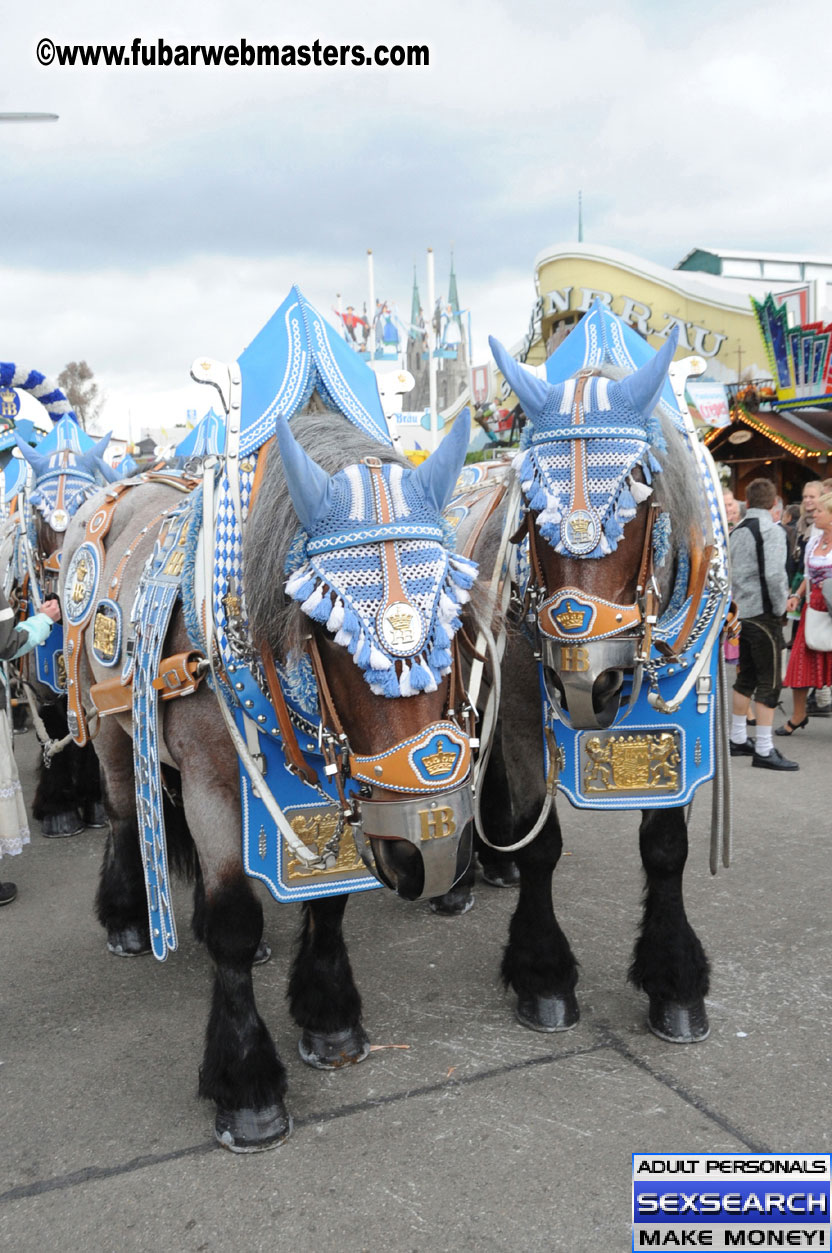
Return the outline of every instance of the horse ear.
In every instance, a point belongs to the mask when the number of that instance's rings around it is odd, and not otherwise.
[[[95,466],[102,475],[107,483],[113,483],[119,480],[121,476],[118,470],[106,463],[101,456],[92,456],[92,460]]]
[[[99,458],[103,459],[106,450],[111,438],[112,432],[109,432],[90,449],[89,452],[95,459]]]
[[[330,477],[304,450],[291,432],[288,420],[279,416],[276,426],[277,437],[286,477],[287,489],[302,527],[308,533],[312,533],[319,522],[324,518],[331,508],[332,488]]]
[[[17,445],[20,450],[22,455],[34,469],[36,479],[40,477],[48,468],[49,458],[35,452],[20,436],[16,430],[13,432]]]
[[[434,506],[437,513],[441,513],[450,498],[464,462],[470,440],[470,411],[467,407],[457,417],[449,433],[441,442],[438,448],[414,471],[428,502]]]
[[[617,384],[619,395],[625,399],[635,411],[647,417],[651,415],[659,399],[667,377],[669,368],[676,350],[678,341],[678,327],[674,326],[665,343],[655,356],[637,371]]]
[[[551,394],[553,386],[546,381],[538,378],[528,371],[513,358],[497,339],[489,336],[489,344],[498,367],[518,398],[529,421],[533,423],[539,417]]]

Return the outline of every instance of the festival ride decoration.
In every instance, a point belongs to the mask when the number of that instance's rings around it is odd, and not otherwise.
[[[565,1030],[577,1021],[576,962],[553,914],[549,881],[563,847],[554,801],[558,789],[577,807],[644,811],[639,841],[646,875],[644,918],[629,976],[649,997],[649,1025],[656,1034],[679,1043],[706,1037],[707,959],[683,909],[681,881],[688,847],[684,807],[701,784],[714,776],[711,869],[729,858],[730,822],[727,704],[719,645],[730,602],[727,535],[716,471],[667,381],[675,336],[657,354],[606,308],[596,303],[547,362],[545,381],[518,364],[495,340],[491,345],[499,368],[522,404],[528,420],[512,476],[504,470],[490,491],[475,481],[452,502],[461,552],[482,561],[487,542],[498,551],[490,576],[491,593],[522,632],[503,635],[501,730],[475,787],[479,837],[517,860],[522,890],[503,962],[503,976],[518,995],[518,1020],[536,1030]],[[481,680],[476,661],[468,695],[478,698]],[[487,707],[480,738],[488,746],[491,716]]]
[[[761,303],[751,297],[751,303],[763,340],[776,387],[776,397],[770,401],[775,409],[792,409],[798,407],[832,407],[832,323],[824,324],[818,321],[796,326],[790,326],[787,307],[777,303],[769,293]]]
[[[232,366],[200,359],[192,376],[217,388],[225,415],[224,453],[203,458],[201,478],[152,472],[112,486],[83,509],[70,528],[62,577],[70,719],[76,742],[95,741],[107,787],[112,834],[97,898],[98,915],[117,956],[151,951],[161,960],[178,945],[170,891],[171,865],[199,859],[194,927],[215,961],[215,988],[199,1090],[216,1104],[215,1135],[234,1152],[280,1144],[292,1128],[285,1106],[286,1072],[254,1003],[250,965],[261,953],[262,911],[247,878],[260,878],[277,899],[305,901],[303,931],[288,990],[291,1010],[301,1029],[301,1057],[326,1069],[361,1061],[370,1049],[340,927],[348,893],[384,884],[411,900],[447,891],[467,866],[471,852],[473,713],[464,692],[457,637],[475,566],[453,554],[441,516],[464,459],[468,436],[465,419],[418,470],[394,453],[372,373],[294,287],[267,325]]]

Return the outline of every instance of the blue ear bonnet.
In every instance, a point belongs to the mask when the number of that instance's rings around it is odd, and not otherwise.
[[[662,391],[677,339],[672,335],[662,350],[641,369],[619,381],[584,372],[583,391],[576,409],[579,376],[551,384],[526,371],[493,339],[490,344],[498,365],[520,400],[528,419],[515,467],[528,507],[538,514],[538,525],[543,538],[558,552],[568,557],[601,558],[616,549],[626,523],[636,515],[638,504],[652,493],[652,477],[662,469],[654,453],[667,451],[660,424],[653,411]],[[578,443],[582,451],[582,496],[588,508],[575,509]],[[645,482],[632,477],[637,466]]]
[[[63,508],[71,518],[88,497],[101,486],[101,480],[96,477],[96,462],[91,454],[81,455],[61,450],[49,456],[47,466],[36,469],[36,485],[30,496],[30,502],[48,524],[57,505],[60,484],[63,483]]]
[[[451,643],[476,573],[475,564],[448,551],[447,531],[418,471],[387,463],[373,471],[364,463],[348,467],[330,477],[324,514],[308,530],[299,531],[288,558],[286,591],[310,618],[324,625],[338,643],[347,647],[375,694],[394,697],[435,690],[452,665]],[[387,561],[392,559],[404,599],[392,595]],[[383,510],[390,520],[379,521],[383,511],[375,492],[383,492]]]

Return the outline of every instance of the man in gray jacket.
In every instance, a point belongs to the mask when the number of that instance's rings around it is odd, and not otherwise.
[[[749,483],[746,493],[747,512],[743,522],[731,532],[730,541],[733,593],[741,623],[739,664],[734,690],[730,748],[732,756],[752,755],[754,767],[784,771],[799,770],[798,764],[785,758],[772,744],[772,724],[781,689],[783,637],[782,626],[788,590],[786,567],[787,545],[785,531],[773,521],[771,512],[776,500],[776,490],[771,480],[760,478]],[[757,730],[755,745],[747,738],[746,717],[752,696],[755,701]]]

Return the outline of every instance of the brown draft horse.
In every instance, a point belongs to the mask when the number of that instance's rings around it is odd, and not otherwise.
[[[160,754],[166,787],[165,812],[170,861],[196,875],[194,930],[214,964],[214,985],[198,1091],[216,1105],[215,1136],[225,1147],[244,1153],[277,1145],[288,1137],[292,1123],[285,1104],[287,1072],[255,1003],[251,974],[263,929],[263,910],[242,865],[239,764],[212,691],[204,683],[194,694],[160,705]],[[314,405],[291,422],[302,467],[288,477],[278,451],[272,446],[244,534],[244,586],[252,639],[271,647],[279,663],[312,632],[331,701],[356,759],[386,752],[432,725],[456,716],[450,690],[457,681],[455,667],[403,698],[377,695],[359,666],[326,626],[326,613],[312,619],[285,593],[287,557],[298,532],[298,515],[309,527],[340,470],[354,477],[366,464],[400,466],[397,490],[388,502],[395,521],[404,498],[420,500],[440,530],[440,513],[453,487],[468,445],[462,424],[418,470],[362,433],[338,414],[311,411]],[[289,1010],[301,1030],[300,1055],[311,1065],[329,1069],[364,1059],[370,1048],[342,931],[346,894],[307,901],[288,988]],[[97,896],[97,912],[112,952],[130,956],[149,950],[148,914],[137,815],[130,713],[102,717],[94,743],[101,767],[111,829]],[[125,627],[145,563],[153,549],[163,514],[183,499],[175,488],[158,482],[131,487],[117,503],[107,537],[100,586],[125,607]],[[373,834],[375,818],[364,819],[381,877],[407,899],[426,894],[427,851],[416,836],[397,840],[392,817],[378,839]],[[404,823],[412,802],[369,782],[362,787],[363,797]],[[467,823],[456,834],[444,891],[465,870],[471,855],[470,803]],[[185,652],[194,647],[180,603],[172,617],[163,655]],[[102,501],[101,495],[80,510],[67,535],[63,580],[89,520]],[[80,678],[89,710],[89,686],[113,676],[94,658],[88,631]],[[404,686],[407,659],[392,669]],[[415,684],[416,663],[408,671]]]

